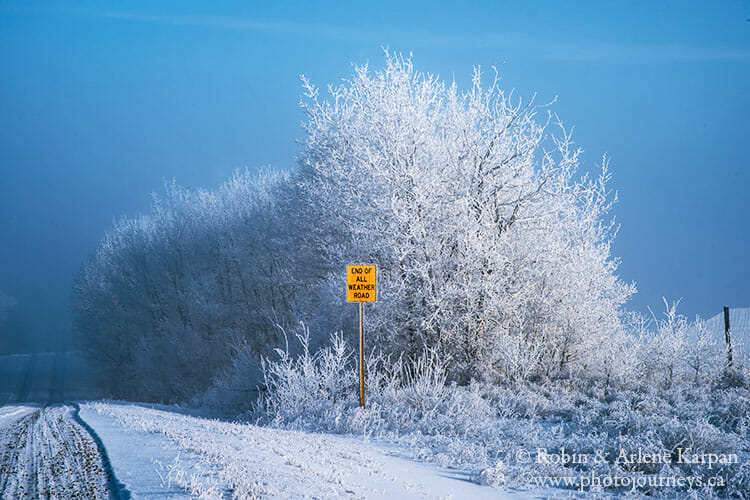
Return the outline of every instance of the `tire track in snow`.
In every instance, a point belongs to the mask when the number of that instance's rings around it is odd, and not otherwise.
[[[8,416],[0,424],[0,498],[27,499],[99,499],[124,500],[130,497],[117,488],[111,488],[110,484],[117,484],[102,448],[88,427],[77,416],[77,408],[69,406],[50,406],[28,412],[4,413]]]
[[[6,493],[10,489],[9,485],[15,476],[21,474],[19,463],[19,448],[23,448],[28,439],[29,430],[38,416],[38,411],[33,411],[18,418],[12,419],[16,415],[12,413],[8,413],[4,415],[11,422],[4,422],[4,424],[0,429],[0,498],[6,498]],[[12,498],[9,494],[7,498]]]

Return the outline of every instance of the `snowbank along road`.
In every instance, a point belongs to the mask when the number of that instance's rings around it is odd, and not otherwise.
[[[280,429],[201,418],[130,404],[90,403],[81,406],[81,415],[94,429],[106,447],[115,472],[133,498],[164,498],[164,493],[157,497],[153,487],[144,486],[144,480],[160,476],[163,487],[182,490],[189,497],[207,499],[347,499],[405,500],[410,499],[446,500],[519,499],[540,498],[537,494],[507,493],[471,482],[466,474],[456,470],[445,470],[399,457],[394,451],[359,438]],[[137,456],[127,451],[136,442],[139,449],[161,452],[157,462],[151,457]],[[160,442],[158,446],[149,446],[148,442]]]

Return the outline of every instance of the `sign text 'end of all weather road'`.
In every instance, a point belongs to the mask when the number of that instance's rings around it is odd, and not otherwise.
[[[376,301],[376,265],[347,265],[347,301],[352,302],[372,302]]]

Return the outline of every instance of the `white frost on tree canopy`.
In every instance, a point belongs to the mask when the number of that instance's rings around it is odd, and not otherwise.
[[[548,138],[547,127],[553,115],[539,124],[534,100],[526,104],[501,91],[497,75],[488,88],[482,85],[480,69],[475,70],[472,87],[464,93],[432,76],[417,72],[409,59],[386,53],[385,69],[372,73],[366,66],[356,67],[353,77],[330,89],[327,100],[303,77],[306,94],[303,105],[308,117],[300,167],[305,204],[317,218],[313,223],[323,237],[314,243],[326,251],[333,270],[355,261],[379,264],[379,301],[369,314],[369,327],[385,350],[417,353],[426,345],[452,357],[458,378],[510,379],[570,368],[591,368],[608,337],[620,329],[620,308],[635,289],[616,278],[617,261],[609,256],[614,227],[603,220],[614,199],[606,188],[606,157],[599,178],[574,180],[580,153],[558,120],[560,135]]]
[[[186,190],[170,184],[147,215],[120,220],[106,236],[78,278],[75,289],[75,325],[89,354],[108,365],[108,387],[119,397],[166,401],[186,400],[220,379],[238,401],[247,401],[260,381],[260,358],[282,343],[281,331],[302,321],[311,327],[313,349],[334,331],[352,331],[353,309],[344,302],[346,264],[377,264],[379,285],[377,303],[367,307],[367,347],[417,360],[426,348],[451,361],[450,380],[516,381],[576,371],[605,375],[613,369],[622,306],[634,289],[616,277],[617,261],[609,255],[615,228],[605,219],[614,197],[607,189],[606,158],[599,178],[577,177],[580,150],[551,113],[540,123],[533,100],[525,104],[500,90],[497,76],[487,88],[478,69],[467,92],[414,69],[411,60],[386,53],[385,68],[374,73],[362,66],[325,98],[304,79],[305,95],[302,105],[307,114],[298,170],[287,174],[238,173],[216,190]],[[557,137],[546,132],[553,118],[560,128]]]

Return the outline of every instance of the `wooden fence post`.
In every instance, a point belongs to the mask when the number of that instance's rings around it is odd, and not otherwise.
[[[733,361],[731,339],[731,334],[729,312],[729,307],[725,305],[723,309],[724,311],[725,336],[725,340],[727,347],[727,351],[728,367],[731,371],[733,365]]]

